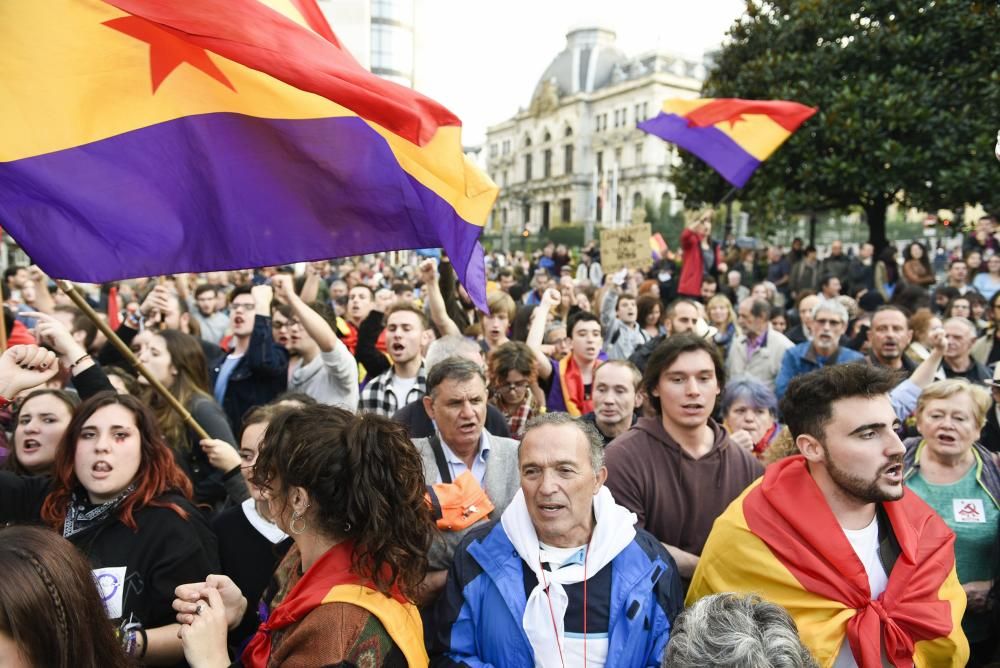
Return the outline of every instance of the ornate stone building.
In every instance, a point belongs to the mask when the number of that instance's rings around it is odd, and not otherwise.
[[[656,51],[629,58],[615,45],[615,32],[600,28],[585,28],[569,31],[565,48],[556,56],[540,78],[528,107],[508,120],[488,128],[485,148],[487,172],[502,189],[490,223],[494,232],[511,229],[515,235],[527,227],[536,233],[561,224],[596,222],[600,225],[623,224],[631,220],[632,212],[650,202],[659,207],[664,200],[672,207],[679,206],[668,175],[677,153],[672,146],[637,129],[635,124],[658,113],[664,100],[671,97],[698,97],[704,75],[704,65]]]

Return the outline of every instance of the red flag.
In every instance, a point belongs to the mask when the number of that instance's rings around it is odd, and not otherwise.
[[[121,314],[118,297],[118,291],[117,286],[112,286],[108,291],[107,312],[108,324],[112,330],[117,330],[121,323]]]

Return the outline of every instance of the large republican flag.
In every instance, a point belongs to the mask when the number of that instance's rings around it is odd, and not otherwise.
[[[414,91],[379,78],[364,70],[339,43],[312,0],[9,0],[0,4],[0,223],[44,270],[56,277],[89,283],[177,272],[236,269],[408,248],[443,247],[477,305],[485,309],[485,275],[479,237],[498,190],[462,153],[460,121],[444,107]]]
[[[818,110],[796,102],[779,100],[747,100],[735,98],[668,99],[658,115],[638,124],[639,129],[675,144],[699,157],[735,187],[742,188],[756,169],[810,117]]]

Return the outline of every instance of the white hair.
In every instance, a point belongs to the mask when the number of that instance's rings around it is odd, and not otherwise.
[[[669,643],[664,653],[663,668],[703,668],[711,666],[725,666],[745,668],[816,668],[817,664],[807,648],[802,644],[794,621],[783,608],[751,594],[720,593],[702,598],[679,615],[671,631]]]
[[[817,305],[812,310],[812,315],[813,319],[817,318],[818,314],[822,311],[830,312],[838,316],[846,326],[849,321],[849,315],[847,309],[842,303],[835,299],[821,299]]]

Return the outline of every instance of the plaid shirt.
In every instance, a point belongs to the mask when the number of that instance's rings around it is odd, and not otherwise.
[[[374,413],[390,418],[401,408],[421,399],[426,393],[426,367],[422,361],[414,385],[401,403],[393,392],[392,383],[394,376],[394,367],[371,380],[362,391],[359,402],[358,412],[367,412]]]

